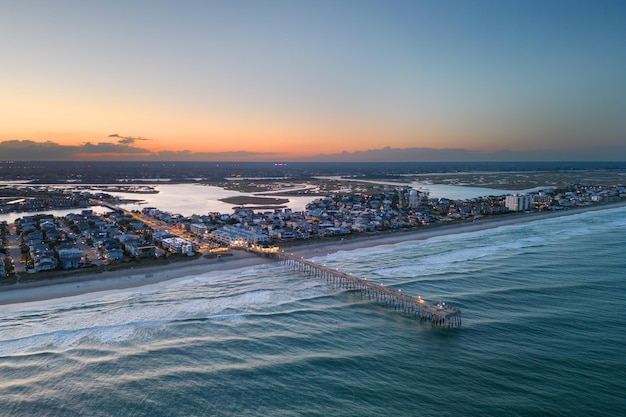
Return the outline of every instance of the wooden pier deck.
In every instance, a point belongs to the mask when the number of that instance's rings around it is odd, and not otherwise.
[[[442,302],[435,303],[427,301],[419,297],[414,297],[395,289],[389,288],[379,284],[316,263],[283,251],[265,254],[274,258],[300,272],[320,278],[343,288],[360,291],[371,300],[393,306],[396,310],[416,317],[424,322],[430,322],[433,326],[442,327],[459,327],[461,323],[461,311]]]

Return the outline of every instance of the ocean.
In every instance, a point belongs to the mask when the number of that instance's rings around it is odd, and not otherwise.
[[[432,301],[442,300],[463,310],[463,325],[455,329],[436,328],[361,297],[357,292],[338,289],[275,264],[191,276],[154,287],[136,288],[97,298],[83,297],[0,307],[0,416],[612,416],[626,416],[626,249],[626,207],[577,214],[487,230],[310,257],[314,260]]]

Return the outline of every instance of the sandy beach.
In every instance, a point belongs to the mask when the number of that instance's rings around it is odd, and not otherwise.
[[[231,251],[231,256],[208,258],[201,257],[193,260],[151,267],[132,268],[101,273],[81,275],[65,278],[60,278],[24,283],[20,283],[8,286],[0,287],[0,306],[10,304],[30,302],[70,297],[94,293],[100,293],[154,285],[163,282],[213,271],[219,271],[235,269],[258,265],[273,261],[244,251]]]
[[[95,297],[104,294],[125,289],[155,285],[180,278],[213,271],[223,271],[258,265],[274,261],[243,251],[233,250],[231,256],[223,256],[219,258],[208,258],[202,257],[189,261],[151,267],[133,268],[103,273],[45,280],[0,287],[0,306],[14,304],[88,295]],[[284,246],[284,250],[305,257],[319,256],[341,250],[349,250],[425,239],[452,234],[465,233],[528,222],[626,206],[626,202],[581,207],[566,210],[532,213],[519,213],[507,215],[486,217],[470,222],[456,222],[407,230],[376,233],[370,235],[348,236],[344,238],[299,242],[293,242]]]

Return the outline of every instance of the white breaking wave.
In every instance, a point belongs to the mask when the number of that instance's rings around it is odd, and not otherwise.
[[[317,280],[291,280],[289,288],[284,283],[289,278],[291,272],[277,266],[272,269],[257,267],[211,273],[200,276],[187,277],[160,288],[156,285],[130,290],[90,300],[75,301],[35,307],[27,307],[22,310],[0,313],[0,354],[72,349],[83,343],[117,344],[151,338],[155,332],[150,331],[173,321],[192,319],[203,319],[234,322],[244,320],[248,313],[279,309],[286,304],[317,297],[328,292]]]
[[[546,244],[546,238],[532,233],[530,228],[527,224],[525,229],[516,229],[510,226],[456,235],[448,235],[421,241],[407,242],[389,246],[378,252],[370,250],[367,254],[363,254],[357,250],[350,252],[340,252],[315,260],[320,263],[327,263],[331,266],[341,266],[342,270],[358,269],[362,263],[367,262],[368,272],[383,278],[389,277],[396,278],[438,275],[472,268],[472,262],[480,260],[486,261],[504,257],[512,256],[520,250],[531,247],[540,247]],[[371,265],[378,265],[378,268],[371,268]],[[388,250],[391,246],[394,250]]]
[[[51,350],[68,350],[85,343],[116,344],[148,340],[164,326],[176,320],[197,319],[238,322],[246,319],[247,314],[259,312],[276,312],[293,309],[288,304],[329,294],[329,290],[321,281],[300,277],[295,273],[278,265],[264,266],[214,272],[186,277],[146,287],[125,290],[97,298],[68,301],[51,300],[44,304],[16,306],[12,311],[0,311],[0,355]],[[380,278],[385,284],[412,279],[484,267],[506,261],[507,257],[527,248],[560,245],[571,236],[582,236],[603,228],[612,229],[626,226],[625,209],[611,211],[610,215],[600,212],[534,222],[468,233],[447,235],[429,239],[341,252],[316,258],[317,262],[341,266],[343,270],[358,272],[362,271]]]

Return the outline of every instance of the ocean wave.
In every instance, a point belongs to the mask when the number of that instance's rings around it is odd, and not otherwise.
[[[623,219],[617,219],[608,223],[607,225],[610,227],[625,227],[626,225],[626,218],[621,218]]]
[[[472,267],[472,262],[483,259],[521,250],[525,248],[541,246],[545,244],[544,238],[537,236],[533,236],[509,241],[503,241],[496,244],[472,247],[461,249],[445,250],[440,253],[421,255],[418,253],[410,259],[405,256],[401,261],[401,265],[373,269],[371,273],[383,277],[409,277],[435,275],[446,274],[454,271],[465,270]],[[474,241],[466,245],[468,246],[478,243]]]
[[[563,230],[557,233],[558,236],[562,236],[566,237],[575,236],[585,235],[591,233],[591,230],[587,227],[577,227],[579,228],[567,229]]]
[[[290,305],[319,297],[328,292],[320,281],[315,280],[293,279],[287,271],[278,267],[270,273],[253,268],[243,271],[244,275],[231,275],[227,272],[201,277],[192,277],[163,288],[151,288],[117,294],[86,301],[61,303],[54,307],[44,306],[3,314],[0,318],[0,354],[11,354],[28,351],[73,349],[82,343],[114,344],[151,339],[153,329],[174,321],[204,319],[208,320],[237,322],[243,320],[248,313],[272,310],[291,309]],[[290,280],[289,286],[284,285]]]
[[[165,285],[160,285],[156,286],[158,291],[164,288],[172,289],[189,286],[191,284],[203,284],[225,280],[231,280],[235,277],[242,279],[257,276],[264,273],[270,268],[279,268],[278,266],[270,264],[253,266],[230,270],[216,271],[212,271],[193,275],[165,282]]]

